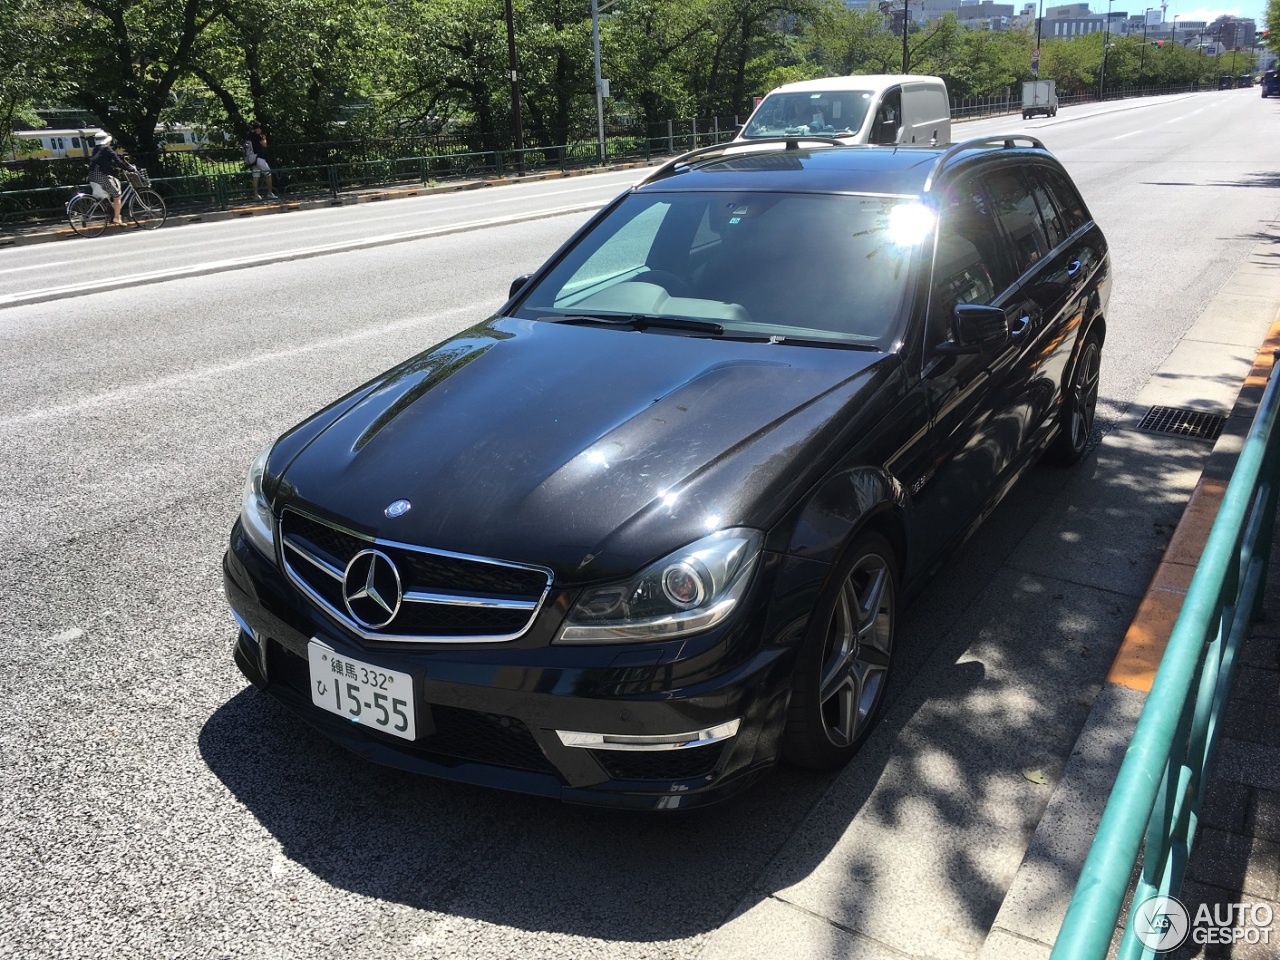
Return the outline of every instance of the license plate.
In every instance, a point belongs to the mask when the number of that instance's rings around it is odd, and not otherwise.
[[[319,641],[311,640],[308,646],[312,701],[314,705],[349,720],[407,740],[416,740],[416,728],[412,677],[408,674],[390,670],[338,653]]]

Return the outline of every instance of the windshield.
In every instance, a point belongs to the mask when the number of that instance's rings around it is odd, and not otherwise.
[[[850,195],[710,192],[632,193],[573,247],[545,278],[530,288],[519,301],[518,314],[547,319],[653,317],[701,321],[703,336],[714,325],[717,336],[814,338],[877,346],[887,346],[902,314],[912,256],[932,230],[933,215],[916,200]],[[664,331],[680,324],[663,324]]]
[[[837,92],[808,92],[772,93],[766,96],[749,120],[742,133],[743,138],[758,138],[805,134],[835,135],[856,133],[861,127],[873,97],[870,91],[841,91]]]

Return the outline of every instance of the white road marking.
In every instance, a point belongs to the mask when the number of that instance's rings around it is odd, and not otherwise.
[[[19,267],[0,269],[0,274],[12,273],[21,271],[46,268],[70,264],[75,261],[51,261],[53,262],[42,263]]]
[[[26,291],[18,294],[0,296],[0,308],[43,302],[172,280],[321,256],[499,226],[577,213],[593,212],[599,208],[599,203],[545,209],[519,215],[481,219],[411,231],[385,234],[238,258],[233,258],[147,272],[103,278],[57,287]]]
[[[350,333],[303,345],[197,369],[179,372],[169,376],[91,395],[78,400],[29,411],[0,420],[0,428],[79,413],[108,404],[129,401],[158,390],[187,385],[216,378],[247,369],[308,354],[337,348],[349,343],[383,335],[387,333],[465,314],[476,316],[478,308],[474,303],[434,313],[429,316],[417,316],[400,320],[374,328],[361,328]]]

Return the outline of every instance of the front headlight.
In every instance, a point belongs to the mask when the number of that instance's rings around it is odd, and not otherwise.
[[[274,443],[267,445],[255,458],[249,468],[243,491],[241,521],[244,531],[252,543],[268,557],[274,559],[274,519],[263,489],[263,477]]]
[[[723,530],[697,541],[656,562],[625,582],[586,589],[567,617],[555,642],[571,644],[657,641],[674,639],[708,629],[723,621],[731,613],[748,584],[761,549],[762,533],[742,527]]]

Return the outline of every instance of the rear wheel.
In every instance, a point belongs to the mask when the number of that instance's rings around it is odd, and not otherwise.
[[[847,763],[868,735],[883,706],[892,662],[897,606],[897,566],[891,545],[880,535],[867,534],[854,543],[819,604],[798,658],[783,743],[783,756],[796,765],[816,769],[835,769]]]
[[[129,206],[129,216],[138,226],[148,230],[157,228],[163,224],[168,216],[164,201],[156,191],[148,189],[139,190],[131,199]]]
[[[1099,390],[1101,342],[1096,334],[1091,334],[1085,342],[1075,365],[1062,407],[1059,433],[1049,451],[1050,458],[1062,466],[1070,466],[1084,457],[1093,429]]]
[[[92,196],[85,194],[78,194],[67,204],[67,216],[73,230],[80,236],[93,237],[103,232],[107,224],[107,210],[104,204]]]

